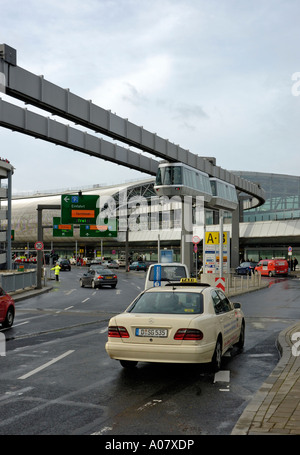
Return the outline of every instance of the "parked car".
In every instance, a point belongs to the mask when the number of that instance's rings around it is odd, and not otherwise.
[[[267,276],[286,275],[288,274],[288,262],[284,259],[266,259],[259,261],[259,262],[255,268],[255,271]]]
[[[101,265],[103,262],[104,261],[100,258],[95,258],[91,260],[91,265]]]
[[[8,294],[0,287],[0,324],[1,322],[3,328],[7,328],[12,326],[13,324],[14,319],[15,315],[15,303],[12,297]]]
[[[117,275],[108,269],[99,267],[95,269],[91,268],[85,273],[83,275],[80,279],[80,287],[90,286],[95,289],[96,288],[100,288],[103,286],[109,285],[111,288],[115,288],[117,284],[118,280]]]
[[[249,261],[250,262],[242,262],[235,270],[238,275],[249,275],[249,276],[254,273],[257,263]]]
[[[121,258],[117,260],[117,261],[119,265],[119,267],[125,267],[126,263],[126,258],[123,256],[121,256]]]
[[[61,268],[61,271],[65,271],[66,270],[71,271],[71,265],[69,260],[67,259],[59,259],[57,262]]]
[[[133,367],[139,362],[184,363],[211,363],[214,371],[219,371],[222,357],[228,349],[236,345],[241,349],[244,345],[245,327],[245,319],[239,303],[232,303],[220,289],[199,283],[195,278],[192,284],[188,278],[188,282],[174,282],[162,287],[155,287],[142,292],[123,313],[114,316],[110,319],[108,329],[108,340],[106,344],[106,350],[110,358],[119,360],[123,367]]]
[[[107,268],[111,269],[115,268],[118,269],[119,267],[119,263],[117,261],[113,260],[109,260],[107,263]]]
[[[129,269],[132,270],[138,270],[136,271],[142,270],[146,271],[147,270],[147,266],[145,262],[136,261],[134,262],[133,263],[129,265]]]

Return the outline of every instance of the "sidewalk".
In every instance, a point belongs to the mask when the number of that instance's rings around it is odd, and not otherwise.
[[[32,287],[30,288],[26,288],[13,292],[8,292],[9,295],[14,299],[15,303],[44,293],[49,292],[53,289],[53,286],[50,285],[42,287],[42,289],[37,289]]]
[[[246,407],[232,431],[232,435],[275,435],[300,434],[300,342],[298,344],[298,337],[300,341],[300,319],[297,324],[291,326],[279,333],[277,340],[277,347],[281,356],[280,361]],[[291,272],[291,277],[300,278],[300,270],[295,272]],[[296,338],[292,341],[293,333]]]
[[[281,354],[281,358],[278,364],[247,406],[232,431],[232,435],[259,435],[264,434],[275,435],[300,434],[300,355],[294,356],[292,349],[294,343],[295,354],[300,354],[299,346],[297,347],[297,339],[293,342],[291,340],[292,334],[299,332],[299,340],[300,338],[300,322],[282,331],[279,335],[277,342],[278,348]]]

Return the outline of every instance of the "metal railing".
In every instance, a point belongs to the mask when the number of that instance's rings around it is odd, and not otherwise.
[[[260,287],[261,285],[261,275],[260,273],[256,273],[249,275],[243,276],[245,275],[235,275],[231,273],[232,274],[229,274],[225,284],[226,288],[226,292],[231,291],[235,292],[239,291],[243,291],[249,290],[252,288]]]
[[[14,292],[25,288],[30,287],[36,286],[37,282],[37,275],[36,270],[30,270],[22,272],[8,272],[0,274],[0,286],[7,292]]]

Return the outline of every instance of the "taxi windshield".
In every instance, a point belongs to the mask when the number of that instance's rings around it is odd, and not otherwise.
[[[138,299],[134,301],[127,311],[133,313],[146,313],[169,314],[199,314],[203,313],[203,297],[201,293],[185,292],[177,292],[171,291],[169,292],[151,292],[142,294]]]

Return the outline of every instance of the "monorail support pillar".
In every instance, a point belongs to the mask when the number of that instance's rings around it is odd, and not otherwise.
[[[232,213],[232,224],[231,255],[231,265],[230,263],[231,268],[235,268],[239,266],[239,212],[240,214],[239,208],[239,204],[236,209]]]
[[[181,230],[182,228],[181,237],[181,262],[187,265],[189,272],[191,273],[193,269],[193,258],[192,245],[193,247],[192,238],[193,234],[192,213],[192,196],[184,196],[182,199],[182,225]]]

